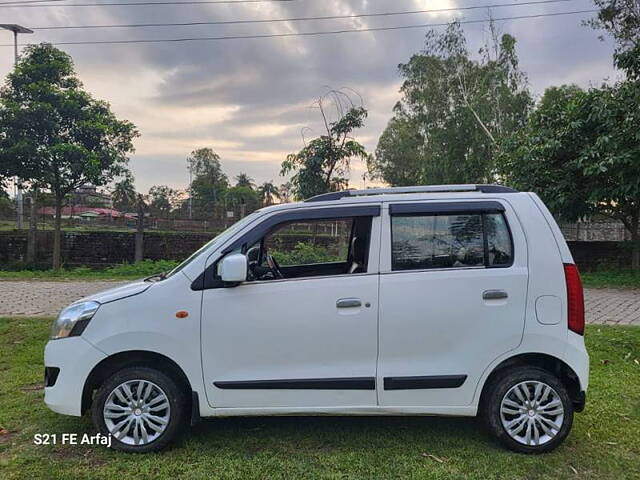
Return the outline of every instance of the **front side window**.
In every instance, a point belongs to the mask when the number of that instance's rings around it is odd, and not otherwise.
[[[447,215],[443,214],[398,215],[391,217],[392,239],[392,270],[403,270],[509,266],[512,260],[512,247],[510,234],[503,214],[471,212]]]
[[[349,254],[349,242],[353,225],[353,219],[334,219],[332,220],[325,220],[294,222],[282,225],[266,237],[264,243],[265,247],[281,266],[288,266],[337,262],[346,262]]]
[[[345,218],[303,220],[283,223],[276,226],[262,238],[246,249],[249,265],[249,278],[254,281],[263,281],[294,278],[363,273],[367,272],[368,252],[372,217],[349,217]]]

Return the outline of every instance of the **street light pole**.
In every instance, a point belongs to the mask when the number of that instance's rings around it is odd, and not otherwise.
[[[0,29],[12,31],[14,35],[14,68],[18,62],[18,33],[24,33],[28,34],[33,33],[33,31],[25,27],[15,24],[0,24]],[[21,183],[20,179],[17,179],[17,189],[16,193],[17,211],[17,224],[16,222],[17,229],[24,229],[24,204]]]

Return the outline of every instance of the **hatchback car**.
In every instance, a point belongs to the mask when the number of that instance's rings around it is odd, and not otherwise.
[[[45,352],[45,403],[55,412],[78,416],[90,410],[98,432],[111,435],[115,449],[146,453],[166,446],[183,427],[203,417],[294,414],[482,416],[490,432],[509,449],[536,454],[556,448],[570,433],[574,412],[584,409],[590,362],[583,342],[584,310],[581,280],[566,243],[550,212],[536,195],[496,185],[449,185],[342,191],[321,195],[300,203],[272,206],[252,213],[206,244],[173,271],[90,296],[64,309],[55,321]]]

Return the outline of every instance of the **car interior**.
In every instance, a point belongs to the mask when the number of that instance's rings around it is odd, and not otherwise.
[[[315,235],[310,238],[313,245],[321,251],[325,251],[331,260],[311,263],[289,264],[280,264],[277,259],[277,251],[292,251],[290,247],[281,247],[276,250],[275,246],[278,234],[291,224],[286,223],[277,225],[272,230],[246,250],[249,266],[249,279],[255,281],[264,281],[280,279],[365,273],[367,269],[368,250],[371,231],[371,217],[354,217],[340,220],[349,222],[348,242],[344,235],[336,234],[325,243],[318,242]],[[340,250],[339,245],[342,241],[347,244],[346,253],[336,256],[336,252]],[[332,220],[320,220],[326,224]]]

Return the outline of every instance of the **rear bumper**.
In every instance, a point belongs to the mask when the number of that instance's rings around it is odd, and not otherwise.
[[[52,411],[63,414],[77,416],[81,416],[82,395],[86,379],[92,369],[107,356],[81,337],[67,338],[49,341],[45,347],[44,360],[48,385],[45,386],[45,403]],[[50,373],[58,368],[54,382]]]
[[[580,385],[579,391],[587,393],[589,380],[589,356],[585,347],[584,341],[584,337],[569,331],[567,340],[567,347],[565,353],[564,360],[575,373],[577,375]]]

